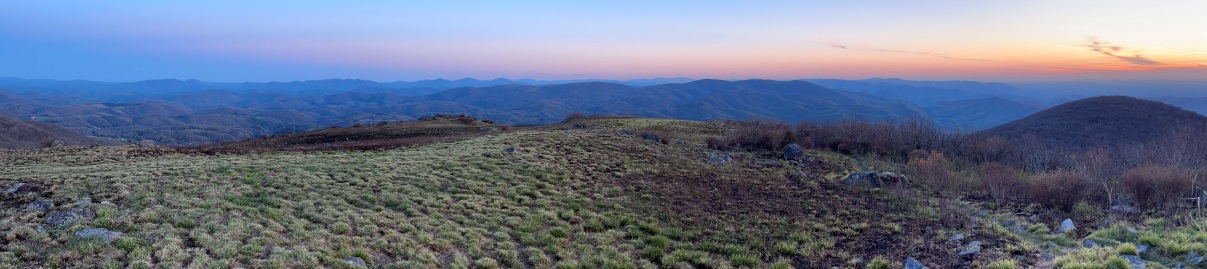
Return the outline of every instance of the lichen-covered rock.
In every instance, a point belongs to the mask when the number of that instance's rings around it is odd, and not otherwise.
[[[54,202],[47,200],[37,200],[27,205],[25,209],[42,212],[46,212],[54,207]]]
[[[25,184],[26,183],[15,183],[15,184],[5,189],[5,192],[10,193],[15,193],[22,188]]]
[[[45,221],[48,224],[56,227],[60,227],[68,225],[77,221],[96,218],[95,212],[90,209],[82,207],[76,207],[70,209],[54,212],[48,215]]]
[[[105,241],[108,242],[112,241],[122,236],[124,234],[120,232],[111,231],[106,229],[100,228],[88,228],[76,232],[75,235],[79,238],[83,239],[92,238],[100,238]]]
[[[662,139],[659,135],[651,133],[644,133],[640,135],[641,139],[657,142],[662,142]]]
[[[919,261],[912,257],[908,257],[905,261],[904,268],[907,269],[930,269],[924,265]]]
[[[783,159],[788,160],[800,160],[804,159],[805,155],[803,148],[797,144],[793,143],[788,145],[784,148]]]
[[[868,185],[872,187],[881,187],[881,182],[877,173],[872,171],[864,171],[850,174],[844,179],[844,183],[848,185]]]
[[[1076,230],[1077,229],[1072,220],[1070,219],[1065,219],[1061,224],[1057,231],[1059,233],[1065,233]]]
[[[343,261],[351,266],[355,268],[366,268],[368,267],[366,263],[362,258],[356,257],[348,257],[350,258],[345,258]]]
[[[707,155],[707,160],[709,164],[714,165],[718,165],[727,163],[731,161],[731,155],[727,152],[708,152]]]
[[[1121,255],[1122,258],[1128,261],[1130,268],[1135,269],[1145,269],[1146,267],[1146,263],[1143,259],[1138,256],[1132,255]]]

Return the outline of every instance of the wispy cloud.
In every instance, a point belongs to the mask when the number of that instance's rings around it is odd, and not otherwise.
[[[1128,53],[1126,48],[1112,44],[1108,42],[1099,40],[1097,37],[1091,37],[1087,46],[1092,50],[1106,55],[1111,56],[1130,63],[1138,65],[1161,65],[1161,63],[1144,57],[1138,53]]]
[[[853,50],[870,51],[903,54],[908,54],[933,57],[950,60],[973,61],[985,62],[990,60],[983,59],[966,58],[951,56],[943,54],[928,52],[923,52],[902,50],[898,50],[878,48],[872,48],[841,44],[830,44],[830,47],[847,50]]]

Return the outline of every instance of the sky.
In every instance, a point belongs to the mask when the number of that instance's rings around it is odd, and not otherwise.
[[[1143,80],[1207,80],[1207,1],[1061,1],[1039,0],[983,1],[390,1],[75,1],[5,0],[0,1],[0,77],[126,81],[172,78],[232,82],[349,78],[387,81],[443,78],[626,79],[669,77],[736,79],[870,78],[877,77],[935,80],[1045,81],[1130,79]]]

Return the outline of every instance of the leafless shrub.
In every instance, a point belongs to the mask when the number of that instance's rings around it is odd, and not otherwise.
[[[1032,200],[1051,208],[1062,210],[1068,212],[1079,202],[1084,200],[1093,183],[1074,172],[1066,170],[1056,170],[1038,174],[1031,180],[1028,193]]]
[[[1155,209],[1164,209],[1168,211],[1181,199],[1190,196],[1192,187],[1191,176],[1189,172],[1176,167],[1156,165],[1144,165],[1127,170],[1122,177],[1123,183],[1132,194],[1140,205]]]

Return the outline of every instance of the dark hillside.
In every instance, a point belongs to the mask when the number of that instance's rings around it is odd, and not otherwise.
[[[1159,102],[1124,96],[1103,96],[1084,99],[1059,105],[1024,118],[986,130],[981,133],[992,136],[999,136],[1017,140],[1029,135],[1034,135],[1043,145],[1056,148],[1079,149],[1102,146],[1115,147],[1131,144],[1144,143],[1194,125],[1207,125],[1207,117],[1175,106]]]
[[[115,145],[120,143],[111,141],[87,137],[63,128],[51,124],[38,122],[24,121],[2,116],[0,116],[0,148],[38,148],[52,146],[95,145]]]

